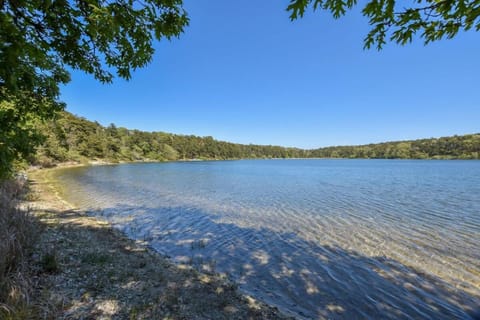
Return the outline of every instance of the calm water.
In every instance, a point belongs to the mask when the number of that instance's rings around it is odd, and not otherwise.
[[[199,269],[225,272],[238,282],[242,290],[300,318],[370,319],[385,318],[414,319],[472,319],[480,316],[480,161],[332,160],[244,160],[217,162],[186,162],[155,164],[130,164],[67,169],[58,172],[59,181],[68,188],[68,200],[96,215],[100,215],[134,238],[147,241],[157,250],[172,257],[176,262],[192,264]]]

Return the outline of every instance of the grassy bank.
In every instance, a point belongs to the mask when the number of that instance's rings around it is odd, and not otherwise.
[[[2,285],[9,285],[11,289],[2,292],[22,292],[1,298],[3,313],[0,318],[25,319],[232,319],[284,319],[279,311],[239,292],[236,285],[224,277],[213,273],[203,274],[187,266],[174,265],[169,259],[150,250],[145,243],[129,239],[105,222],[89,216],[84,211],[73,208],[61,199],[50,180],[52,170],[38,170],[30,174],[30,191],[29,200],[24,200],[24,207],[30,207],[30,211],[19,211],[12,202],[9,210],[16,219],[22,219],[19,235],[25,234],[28,239],[11,248],[23,254],[9,253],[9,257],[25,257],[22,261],[13,263],[16,267],[8,267],[10,280],[17,275],[22,281],[2,280]],[[27,232],[31,224],[36,231]],[[17,240],[23,237],[11,236]],[[11,297],[17,297],[15,302]]]
[[[31,254],[33,253],[36,242],[40,233],[40,226],[29,210],[25,209],[18,209],[19,199],[24,196],[25,185],[26,181],[18,179],[16,180],[4,181],[0,183],[0,319],[19,319],[31,317],[35,312],[32,304],[30,303],[34,287],[33,278],[34,273],[31,267]]]

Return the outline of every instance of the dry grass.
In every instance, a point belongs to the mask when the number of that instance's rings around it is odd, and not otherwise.
[[[25,181],[20,180],[14,181],[4,181],[0,183],[0,319],[21,319],[28,318],[32,311],[32,307],[29,302],[32,289],[32,283],[29,271],[29,257],[39,233],[39,226],[28,210],[22,210],[17,207],[18,199],[23,193]]]

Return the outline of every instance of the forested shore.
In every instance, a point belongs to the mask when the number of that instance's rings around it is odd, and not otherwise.
[[[308,150],[304,149],[267,145],[239,144],[216,140],[211,136],[203,137],[191,135],[184,135],[161,132],[148,132],[117,127],[113,124],[106,127],[101,125],[97,122],[90,121],[67,112],[61,112],[56,120],[42,123],[38,125],[40,131],[44,136],[44,141],[37,151],[36,155],[29,160],[30,163],[48,166],[63,162],[72,161],[85,162],[92,159],[100,159],[110,162],[133,161],[163,161],[201,159],[206,160],[214,159],[219,160],[249,158],[367,158],[390,159],[480,159],[480,134],[471,134],[456,136],[405,141],[388,142],[355,146],[335,146]]]

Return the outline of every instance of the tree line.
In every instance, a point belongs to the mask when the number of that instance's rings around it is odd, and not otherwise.
[[[137,130],[131,130],[116,126],[112,124],[106,127],[99,124],[71,114],[67,112],[62,112],[57,120],[40,123],[38,129],[46,136],[44,141],[31,162],[46,165],[50,163],[70,161],[79,161],[93,159],[102,159],[110,162],[125,161],[166,161],[170,160],[213,159],[220,160],[246,158],[282,158],[307,157],[307,152],[301,149],[276,146],[246,145],[215,140],[213,137],[200,137],[192,135],[183,135],[160,132],[148,132]]]
[[[298,148],[290,148],[269,145],[239,144],[216,140],[211,136],[203,137],[191,135],[182,135],[163,132],[148,132],[123,128],[112,124],[106,127],[99,124],[66,112],[61,112],[56,120],[38,123],[38,131],[43,133],[44,141],[29,162],[47,166],[60,162],[73,161],[84,161],[96,159],[112,162],[129,161],[160,161],[200,159],[205,160],[217,160],[251,158],[366,158],[393,159],[480,159],[480,134],[471,134],[467,135],[406,141],[380,143],[357,146],[338,146],[307,150]]]
[[[311,151],[311,157],[332,158],[351,158],[406,159],[480,159],[480,133],[456,136],[405,141],[388,142],[356,146],[339,146],[322,148]]]

